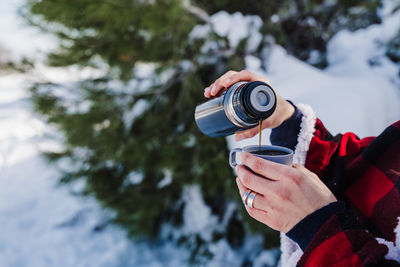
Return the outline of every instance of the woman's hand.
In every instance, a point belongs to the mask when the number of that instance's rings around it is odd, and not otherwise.
[[[332,193],[321,181],[316,175],[300,165],[287,166],[262,159],[251,154],[242,152],[239,157],[242,163],[255,172],[269,178],[270,180],[263,178],[252,173],[242,165],[238,165],[236,169],[238,176],[236,180],[241,196],[249,189],[257,193],[254,199],[252,208],[245,205],[246,209],[250,216],[276,230],[286,233],[292,229],[295,225],[308,215],[332,202],[338,201]]]
[[[204,96],[208,98],[216,96],[220,93],[226,90],[233,84],[237,82],[244,81],[261,81],[270,84],[269,80],[263,76],[257,75],[246,70],[243,70],[239,72],[233,71],[229,71],[224,74],[208,87],[204,89]],[[262,128],[274,128],[279,126],[286,120],[292,116],[295,110],[293,106],[287,101],[277,94],[276,90],[277,103],[276,108],[273,114],[262,122]],[[258,126],[244,131],[236,132],[235,138],[237,141],[255,136],[259,131]]]

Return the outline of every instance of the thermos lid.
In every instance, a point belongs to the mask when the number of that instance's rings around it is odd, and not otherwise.
[[[275,108],[276,104],[276,99],[275,94],[272,88],[268,85],[266,83],[257,81],[258,82],[252,82],[247,85],[246,91],[244,95],[244,103],[249,112],[255,117],[260,118],[265,118],[272,114]]]
[[[264,112],[268,111],[272,108],[275,103],[275,98],[271,89],[265,85],[260,85],[255,88],[252,91],[250,95],[250,103],[253,107],[255,109],[260,112]]]

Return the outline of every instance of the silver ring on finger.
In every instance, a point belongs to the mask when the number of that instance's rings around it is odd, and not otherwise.
[[[248,207],[253,208],[253,205],[254,199],[257,193],[253,192],[251,192],[248,197],[246,203]]]
[[[242,199],[243,204],[246,204],[247,199],[249,195],[252,191],[251,190],[247,190],[244,194],[242,198]]]

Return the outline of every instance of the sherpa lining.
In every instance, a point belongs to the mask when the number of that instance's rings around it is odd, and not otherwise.
[[[307,152],[308,152],[311,141],[315,131],[316,116],[310,105],[300,104],[296,106],[301,112],[303,114],[302,119],[300,126],[300,131],[298,135],[298,142],[295,150],[293,162],[300,165],[304,166],[306,161]],[[281,266],[286,267],[296,266],[299,260],[303,254],[303,252],[296,242],[292,240],[283,233],[281,233],[280,237],[281,247]]]

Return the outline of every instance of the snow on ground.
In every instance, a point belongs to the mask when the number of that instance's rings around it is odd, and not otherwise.
[[[56,149],[58,144],[53,142],[48,135],[52,131],[33,113],[26,89],[26,76],[13,74],[0,77],[0,235],[0,266],[4,267],[89,266],[181,266],[187,257],[184,250],[176,248],[169,244],[163,244],[162,247],[145,243],[133,243],[127,238],[124,230],[110,225],[101,230],[102,224],[112,216],[111,212],[102,210],[94,199],[77,197],[72,194],[75,189],[79,189],[79,184],[71,188],[57,185],[57,179],[60,175],[58,171],[47,163],[40,155],[40,151],[44,146]]]
[[[26,92],[28,76],[17,74],[1,74],[0,80],[0,266],[41,266],[183,266],[188,256],[186,252],[167,243],[163,244],[134,243],[127,239],[124,230],[114,226],[108,226],[101,230],[101,224],[112,216],[111,212],[103,210],[94,199],[77,197],[70,193],[75,189],[56,185],[58,171],[39,157],[42,146],[51,146],[56,150],[58,145],[49,138],[51,131],[33,111]],[[270,68],[266,74],[272,84],[283,97],[299,102],[310,104],[332,132],[354,131],[361,136],[376,135],[387,125],[400,117],[399,79],[396,67],[383,56],[384,48],[378,44],[389,39],[400,26],[400,11],[393,15],[383,9],[384,22],[353,33],[342,31],[328,44],[330,67],[322,71],[312,67],[288,55],[282,48],[275,46],[268,58]],[[16,16],[15,10],[23,1],[2,1],[0,9],[0,47],[12,52],[10,58],[37,55],[56,47],[56,41],[47,35],[40,34],[34,29],[22,26],[22,20]],[[261,245],[262,240],[256,237],[247,237],[246,246],[240,251],[232,251],[226,241],[217,242],[210,248],[217,256],[209,265],[215,267],[228,260],[232,266],[253,248]],[[195,211],[203,210],[201,220],[196,227],[206,227],[201,222],[213,221],[212,215],[204,204],[196,187],[185,190],[185,198],[191,202],[184,212],[189,216]],[[64,81],[80,75],[96,75],[89,70],[79,74],[77,69],[57,71],[41,67],[33,74],[51,76],[55,79]],[[226,13],[216,14],[220,32],[228,34],[233,42],[237,41],[233,31],[228,30],[238,26]],[[254,260],[257,266],[274,262],[276,251],[264,251]],[[247,68],[260,73],[260,60],[250,56],[246,60]],[[230,147],[257,142],[255,138],[237,143],[228,138]],[[252,21],[236,14],[236,18],[245,23]],[[375,62],[374,66],[367,64],[371,59]],[[264,131],[265,141],[269,131]],[[191,231],[190,227],[181,230]],[[241,34],[247,33],[242,29]]]

